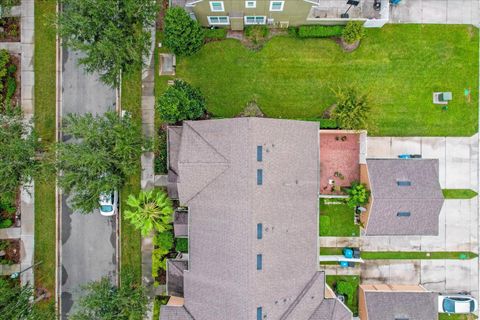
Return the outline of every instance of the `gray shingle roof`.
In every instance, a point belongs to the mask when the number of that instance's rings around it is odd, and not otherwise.
[[[188,212],[186,211],[182,211],[176,210],[174,213],[174,217],[173,221],[174,227],[174,233],[175,237],[184,237],[188,236]]]
[[[184,293],[184,289],[183,284],[184,286],[183,277],[184,271],[188,269],[188,261],[184,260],[178,260],[169,259],[167,262],[167,292],[169,296],[183,297]]]
[[[337,299],[324,299],[322,303],[318,307],[313,314],[308,320],[348,320],[352,319],[352,312],[341,302]]]
[[[373,200],[366,229],[366,235],[438,235],[438,217],[444,201],[442,191],[439,183],[438,164],[438,159],[368,159],[367,164]],[[409,181],[411,186],[398,186],[397,181]],[[397,216],[398,212],[409,212],[410,216],[406,217]]]
[[[365,302],[369,320],[394,320],[400,318],[415,320],[433,320],[438,319],[437,298],[437,293],[429,292],[379,292],[365,291]]]
[[[194,320],[194,319],[184,307],[183,307],[163,305],[161,306],[160,315],[160,320]]]
[[[313,299],[312,305],[308,304],[307,294],[301,295],[306,289],[309,300],[312,296],[323,297],[324,281],[315,280],[307,289],[318,268],[318,202],[319,160],[318,123],[254,118],[231,119],[184,122],[178,157],[178,190],[180,203],[189,206],[190,231],[189,238],[189,270],[184,273],[184,287],[185,307],[195,319],[233,319],[244,320],[255,318],[257,307],[261,307],[268,319],[279,319],[295,301],[295,306],[291,312],[298,319],[309,319],[322,300]],[[256,270],[256,254],[263,254],[263,270]],[[257,169],[263,169],[263,185],[257,185]],[[263,238],[257,239],[257,223],[262,223]],[[262,146],[263,161],[257,161],[257,146]]]

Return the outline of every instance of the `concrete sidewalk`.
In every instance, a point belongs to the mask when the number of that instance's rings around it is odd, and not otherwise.
[[[390,5],[390,22],[395,23],[423,23],[428,24],[432,23],[445,24],[470,24],[478,26],[480,20],[479,1],[477,0],[402,0],[397,6]]]

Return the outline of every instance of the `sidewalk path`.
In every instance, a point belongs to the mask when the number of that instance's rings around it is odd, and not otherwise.
[[[32,119],[34,112],[33,102],[34,70],[33,62],[34,46],[34,0],[22,0],[20,8],[21,16],[21,85],[21,105],[24,116],[28,120]],[[34,182],[23,187],[21,193],[21,237],[22,253],[20,265],[21,270],[29,269],[21,274],[21,284],[29,283],[34,284],[34,271],[31,267],[34,262],[34,223],[35,219],[34,212]],[[12,13],[18,13],[18,6]]]

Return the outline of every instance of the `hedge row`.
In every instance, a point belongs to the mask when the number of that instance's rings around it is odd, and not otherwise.
[[[335,25],[335,26],[312,25],[306,26],[299,26],[297,32],[297,36],[301,38],[323,38],[328,37],[341,36],[344,28],[344,26]]]

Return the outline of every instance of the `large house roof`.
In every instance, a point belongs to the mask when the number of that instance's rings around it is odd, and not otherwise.
[[[389,320],[404,319],[427,320],[433,320],[438,318],[437,299],[438,294],[431,292],[403,292],[369,291],[365,291],[365,302],[369,320]]]
[[[255,319],[259,306],[267,319],[317,319],[312,317],[324,299],[324,274],[318,271],[318,198],[319,164],[318,124],[313,122],[252,118],[231,119],[184,122],[178,156],[178,193],[180,203],[189,207],[189,269],[184,272],[184,307],[194,319]],[[262,270],[257,270],[259,258]]]
[[[438,235],[438,217],[444,200],[439,181],[439,165],[437,159],[368,159],[367,164],[371,190],[373,199],[366,229],[366,235]]]

